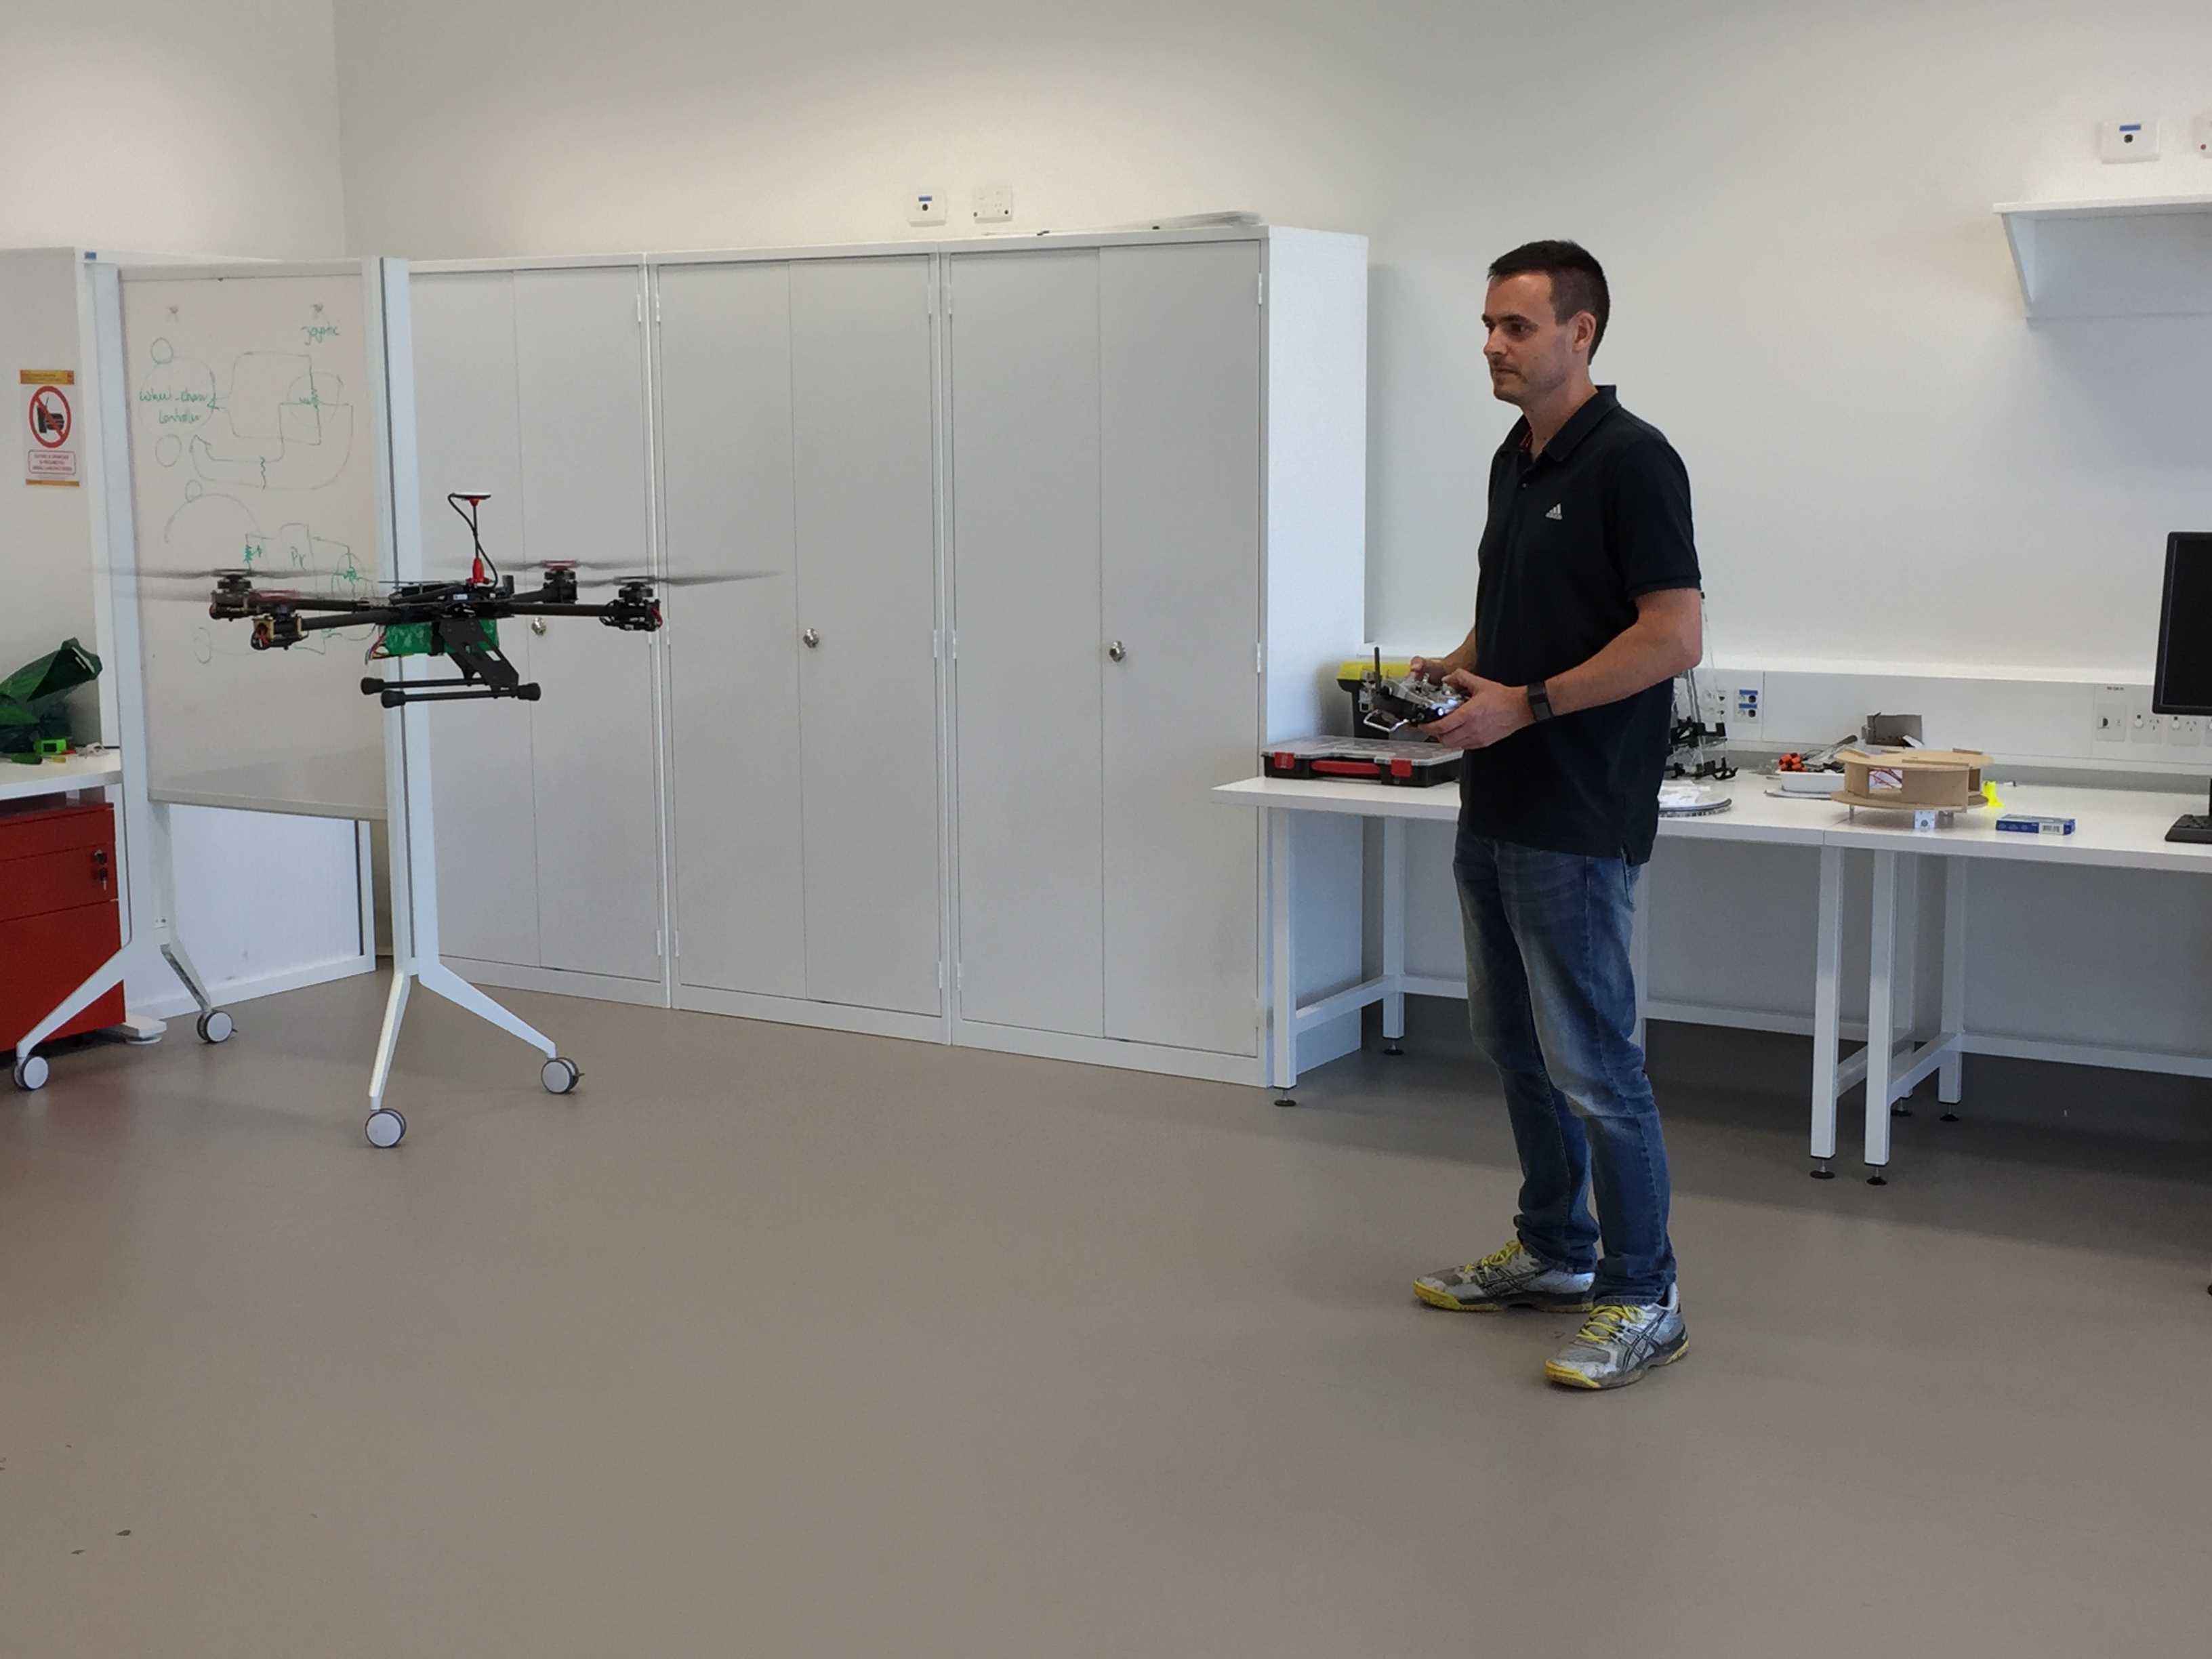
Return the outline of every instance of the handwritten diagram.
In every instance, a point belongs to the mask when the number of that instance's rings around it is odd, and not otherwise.
[[[250,270],[172,276],[153,270],[126,276],[123,300],[138,568],[149,741],[156,776],[197,777],[201,798],[315,800],[319,811],[343,800],[372,811],[381,803],[380,710],[358,690],[370,629],[319,632],[289,652],[253,652],[249,629],[211,621],[207,611],[211,572],[246,568],[264,585],[319,595],[362,595],[376,590],[384,507],[376,465],[370,348],[374,321],[360,272]],[[263,785],[216,787],[204,780],[252,772]]]
[[[354,412],[337,374],[319,371],[307,352],[251,351],[239,355],[230,365],[227,385],[221,386],[207,363],[179,356],[164,337],[149,347],[152,366],[137,394],[144,417],[153,428],[155,459],[170,468],[185,459],[199,480],[258,489],[318,489],[333,482],[345,466],[353,443]]]

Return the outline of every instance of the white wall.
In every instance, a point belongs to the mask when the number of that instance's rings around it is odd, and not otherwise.
[[[76,247],[294,258],[337,255],[345,248],[332,21],[329,0],[0,0],[0,247],[47,246],[44,255],[0,254],[0,365],[11,430],[21,416],[13,370],[27,367],[76,369],[79,420],[90,441],[97,423]],[[232,1000],[362,969],[355,827],[345,823],[178,809],[173,812],[178,927],[218,997]],[[72,631],[94,648],[94,477],[79,491],[24,487],[12,440],[0,489],[0,674]],[[129,986],[133,1009],[168,1015],[191,1006],[172,977]]]
[[[73,249],[0,250],[0,396],[9,439],[0,456],[0,678],[73,636],[98,654],[92,573],[85,551],[90,542],[89,479],[75,487],[27,484],[24,479],[24,396],[17,371],[28,368],[70,370],[80,384],[63,388],[79,429],[71,447],[88,466],[88,379],[80,361],[77,261]],[[100,736],[95,698],[81,692],[71,702],[72,715],[87,739]]]
[[[295,258],[336,255],[344,249],[333,27],[330,0],[0,0],[0,246],[52,245]]]
[[[701,0],[550,4],[500,0],[339,0],[337,15],[349,219],[356,246],[421,256],[844,240],[903,236],[902,191],[933,185],[963,210],[975,185],[1011,184],[1019,231],[1231,206],[1374,239],[1370,629],[1389,643],[1435,647],[1465,625],[1485,458],[1508,422],[1479,372],[1480,270],[1490,257],[1528,235],[1577,235],[1609,263],[1620,309],[1598,366],[1683,449],[1695,480],[1716,649],[1733,659],[1934,661],[2138,672],[2147,662],[2164,531],[2212,520],[2212,433],[2192,407],[2212,366],[2212,319],[2026,325],[1994,201],[2103,192],[2212,190],[2212,164],[2180,152],[2189,115],[2212,109],[2212,9],[2197,0],[1957,0],[1943,5],[1449,0],[1137,0],[1118,6],[842,0],[802,8]],[[2147,110],[2181,125],[2163,163],[2114,170],[2094,160],[2093,121]]]
[[[1598,368],[1683,450],[1695,483],[1714,653],[1735,667],[2002,666],[2014,678],[2147,679],[2165,532],[2212,524],[2212,428],[2197,408],[2212,374],[2212,319],[2027,324],[1995,202],[2212,191],[2212,167],[2185,146],[2189,118],[2212,109],[2212,9],[2199,0],[1133,0],[1110,8],[1040,0],[834,0],[803,8],[715,0],[338,0],[336,12],[349,225],[356,247],[422,257],[880,240],[905,236],[903,192],[933,186],[963,212],[975,185],[1011,185],[1018,233],[1231,207],[1372,239],[1369,633],[1393,647],[1433,649],[1458,637],[1470,613],[1486,459],[1510,418],[1486,393],[1478,314],[1486,261],[1527,237],[1575,235],[1607,262],[1618,308]],[[1977,1021],[2055,1015],[2069,1035],[2177,1046],[2172,1012],[2112,957],[2094,969],[2026,983],[2017,969],[2099,921],[2212,929],[2203,884],[2119,878],[2050,886],[2044,907],[1996,885],[1976,896],[1978,960]],[[1809,969],[1778,915],[1810,915],[1806,872],[1668,858],[1654,877],[1661,995],[1720,1002],[1748,984],[1790,1002]],[[1415,957],[1452,973],[1456,933],[1441,842],[1417,860]],[[2142,113],[2167,120],[2167,160],[2116,169],[2094,160],[2094,121]],[[2091,725],[2085,706],[2009,748],[2069,754]],[[1735,914],[1700,924],[1699,908],[1733,890]],[[2149,950],[2140,973],[2170,976],[2184,962]]]

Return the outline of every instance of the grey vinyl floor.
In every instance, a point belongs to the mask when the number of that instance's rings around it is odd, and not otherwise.
[[[143,1656],[665,1656],[2193,1655],[2212,1650],[2201,1597],[2212,1529],[2212,1085],[1975,1061],[1964,1121],[1900,1121],[1893,1185],[1806,1179],[1802,1041],[1657,1027],[1652,1068],[1670,1124],[1690,1356],[1620,1394],[1559,1393],[1539,1376],[1564,1318],[1444,1315],[1415,1304],[1407,1280],[1504,1240],[1516,1181],[1501,1109],[1442,1004],[1424,1008],[1407,1057],[1354,1056],[1306,1080],[1294,1111],[1252,1090],[719,1018],[511,993],[586,1069],[573,1100],[544,1097],[527,1050],[417,997],[394,1091],[411,1125],[396,1152],[364,1144],[360,1100],[380,986],[363,978],[241,1006],[234,1042],[64,1054],[40,1096],[0,1090],[0,1653],[15,1659]]]

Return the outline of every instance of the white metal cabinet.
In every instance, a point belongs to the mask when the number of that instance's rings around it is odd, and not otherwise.
[[[660,838],[653,641],[584,621],[549,625],[542,636],[519,622],[503,627],[501,642],[525,677],[544,687],[541,702],[456,706],[433,718],[442,901],[449,952],[480,963],[628,982],[660,995]],[[630,264],[506,271],[419,273],[413,284],[420,455],[426,553],[433,568],[459,570],[467,556],[466,532],[444,501],[449,490],[490,490],[481,515],[488,551],[525,586],[546,560],[577,560],[586,599],[609,594],[614,575],[650,569],[653,536],[640,266]]]
[[[806,994],[792,447],[789,264],[764,263],[663,267],[656,275],[664,538],[668,571],[678,581],[666,596],[671,697],[669,743],[674,848],[672,903],[678,985],[799,999]]]
[[[1363,636],[1365,269],[1361,240],[1257,227],[898,249],[648,258],[646,304],[629,265],[421,273],[422,379],[452,405],[424,416],[425,514],[434,526],[447,487],[512,491],[528,553],[626,564],[630,526],[658,519],[670,575],[659,722],[672,997],[684,1006],[1261,1081],[1261,848],[1248,818],[1210,805],[1208,787],[1250,769],[1258,742],[1319,729],[1334,708],[1333,665]],[[512,643],[549,690],[576,676],[613,691],[560,729],[532,710],[529,744],[490,724],[441,748],[442,823],[459,798],[477,805],[441,839],[453,902],[481,903],[463,928],[483,961],[536,960],[536,980],[628,996],[659,876],[650,857],[653,712],[604,653],[571,665],[551,653],[637,644],[554,633]],[[1358,844],[1329,825],[1300,848],[1298,994],[1306,1000],[1359,975]],[[1311,1066],[1357,1041],[1356,1016],[1301,1034],[1299,1063]],[[651,454],[657,498],[623,469]],[[656,341],[649,378],[635,342],[648,325]]]
[[[931,263],[926,257],[805,261],[792,270],[793,451],[801,639],[801,696],[808,996],[820,1000],[915,1013],[939,1013],[941,950],[936,650],[936,489]]]
[[[953,257],[949,360],[959,872],[959,1007],[962,1020],[1237,1055],[1257,1054],[1257,863],[1254,827],[1212,807],[1208,782],[1249,770],[1260,740],[1261,337],[1259,244],[1235,241]]]
[[[658,273],[663,489],[671,572],[748,579],[673,590],[670,755],[676,831],[678,981],[685,990],[769,996],[935,1019],[941,1011],[940,746],[938,740],[936,491],[931,260],[908,256],[664,265]]]
[[[1249,772],[1261,739],[1260,611],[1261,413],[1260,250],[1255,241],[1105,248],[1100,255],[1103,623],[1121,653],[1109,659],[1103,713],[1106,1035],[1117,1039],[1239,1054],[1258,1053],[1257,842],[1252,824],[1228,821],[1207,793],[1213,782]]]
[[[1100,568],[1099,313],[1097,252],[1078,250],[957,257],[948,263],[956,312],[949,325],[951,577],[957,595],[955,682],[959,1005],[963,1019],[1101,1037],[1105,1029]]]
[[[1331,708],[1334,665],[1363,638],[1364,247],[1356,238],[1260,234],[1099,240],[1087,247],[955,250],[947,262],[948,584],[957,648],[953,667],[957,960],[956,1041],[1256,1081],[1262,1032],[1261,847],[1255,827],[1212,804],[1212,784],[1250,772],[1264,740],[1323,729]],[[1323,831],[1301,849],[1301,989],[1326,992],[1358,979],[1358,841]],[[1357,1043],[1356,1017],[1306,1033],[1300,1059],[1314,1065]]]

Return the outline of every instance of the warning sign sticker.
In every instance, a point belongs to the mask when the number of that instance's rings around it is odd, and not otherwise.
[[[33,390],[28,399],[28,417],[32,436],[43,448],[59,449],[66,445],[72,424],[72,413],[65,393],[58,386],[40,386]]]
[[[77,453],[70,442],[74,434],[74,414],[68,390],[75,385],[74,371],[25,369],[19,372],[19,383],[25,390],[25,418],[32,446],[27,452],[25,482],[33,484],[73,486],[78,483]]]

